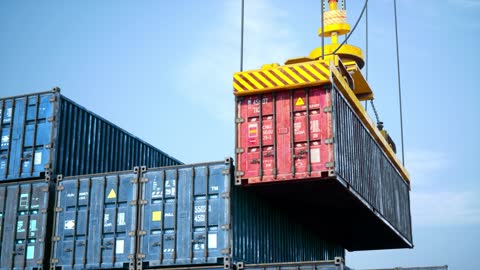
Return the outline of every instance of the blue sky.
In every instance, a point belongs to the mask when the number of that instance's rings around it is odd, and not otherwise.
[[[48,1],[6,1],[0,1],[0,96],[8,96],[60,87],[65,95],[187,163],[218,160],[233,155],[234,132],[233,119],[232,75],[239,67],[240,0],[222,1]],[[399,28],[404,114],[406,165],[412,176],[412,209],[415,248],[411,250],[360,252],[348,253],[347,264],[358,269],[365,268],[449,264],[451,269],[480,269],[480,261],[476,259],[480,238],[480,180],[476,171],[480,146],[478,139],[480,111],[478,104],[480,97],[475,71],[478,67],[478,36],[480,32],[480,1],[476,0],[398,0]],[[245,69],[254,69],[265,63],[283,63],[286,59],[306,55],[321,44],[316,34],[320,23],[320,0],[246,0]],[[376,103],[381,119],[399,145],[400,137],[397,95],[392,1],[376,0],[369,3],[369,81],[376,94]],[[365,26],[363,20],[349,42],[364,48]],[[352,24],[360,12],[362,1],[347,1],[349,19]]]

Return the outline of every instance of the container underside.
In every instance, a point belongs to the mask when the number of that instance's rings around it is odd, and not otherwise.
[[[313,229],[323,240],[334,240],[350,251],[407,248],[413,247],[412,243],[390,224],[374,209],[365,201],[360,198],[345,182],[336,177],[299,181],[259,185],[249,187],[260,196],[271,201],[277,207],[287,210],[291,217]]]

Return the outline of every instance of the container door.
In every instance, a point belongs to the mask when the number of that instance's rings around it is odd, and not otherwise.
[[[137,175],[133,173],[117,174],[113,173],[105,175],[66,178],[58,183],[57,208],[52,265],[67,269],[104,268],[121,268],[129,264],[135,253],[135,244],[137,189],[136,181]]]
[[[237,183],[249,184],[273,181],[311,178],[320,177],[328,170],[333,158],[331,110],[330,90],[324,88],[312,88],[278,92],[244,97],[237,103],[237,150]]]
[[[23,184],[14,183],[10,184],[0,185],[0,248],[0,269],[31,269],[44,266],[44,258],[47,222],[48,188],[48,184],[42,181],[34,183],[31,182]]]
[[[140,211],[140,221],[143,235],[139,236],[139,258],[143,260],[145,267],[173,265],[206,264],[218,264],[224,256],[228,255],[229,239],[230,208],[229,204],[230,176],[230,166],[222,162],[207,165],[189,166],[165,169],[152,169],[143,173],[143,182],[141,192],[145,204]]]
[[[46,94],[36,94],[9,99],[1,100],[0,109],[1,114],[0,119],[1,123],[0,166],[0,180],[39,177],[50,165],[50,149],[52,146],[52,124],[54,112],[54,94],[50,93]]]

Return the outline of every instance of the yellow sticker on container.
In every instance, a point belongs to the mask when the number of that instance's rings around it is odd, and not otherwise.
[[[299,97],[296,102],[295,105],[297,106],[301,106],[305,104],[302,98],[300,97]]]
[[[113,188],[112,188],[110,192],[107,197],[108,199],[112,199],[116,198],[116,194]]]
[[[152,214],[152,221],[161,221],[161,216],[162,212],[160,211],[153,211]]]

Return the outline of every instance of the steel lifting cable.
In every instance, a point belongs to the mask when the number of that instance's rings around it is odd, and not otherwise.
[[[241,36],[240,61],[240,71],[243,71],[243,59],[244,35],[244,0],[242,0],[241,3]]]
[[[346,43],[352,34],[353,34],[361,19],[362,18],[367,6],[368,2],[368,0],[365,0],[365,3],[361,12],[361,13],[356,22],[350,33],[346,36],[345,40],[331,53],[333,55]]]
[[[398,34],[397,13],[397,9],[396,0],[394,0],[394,14],[395,26],[396,46],[397,68],[398,91],[400,121],[401,139],[402,162],[402,165],[405,165],[404,152],[404,140],[403,123],[403,119],[402,98],[401,83],[400,68],[399,49],[398,38]]]
[[[366,35],[366,48],[365,59],[366,77],[367,83],[368,81],[368,44],[368,30],[369,32],[368,25],[368,3],[365,12],[365,17]],[[365,101],[365,109],[368,113],[368,103],[369,102]]]

